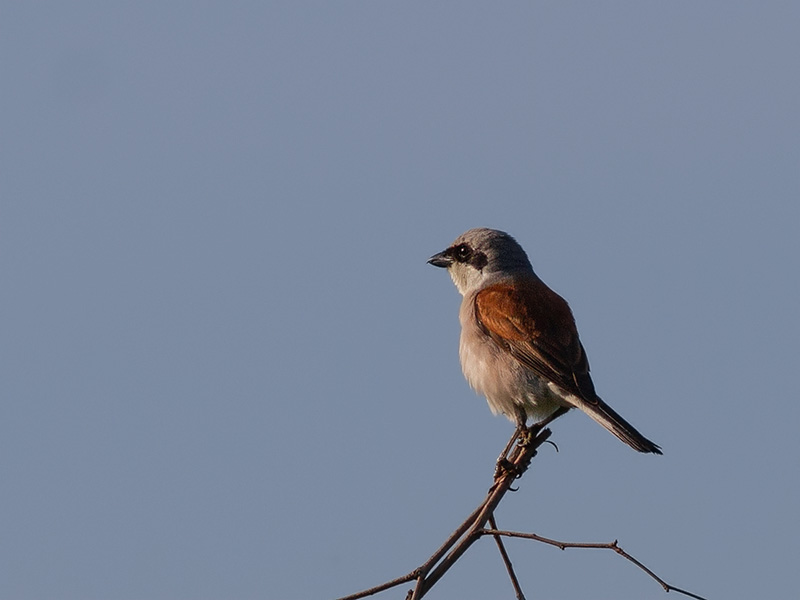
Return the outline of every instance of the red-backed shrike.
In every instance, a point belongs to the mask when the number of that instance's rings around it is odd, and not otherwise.
[[[603,401],[595,392],[585,351],[579,339],[573,316],[567,302],[538,278],[521,246],[507,233],[485,228],[471,229],[458,237],[450,247],[428,259],[430,264],[447,269],[463,298],[459,315],[462,326],[459,353],[463,372],[471,387],[486,398],[493,412],[503,414],[523,428],[529,418],[550,420],[572,408],[578,408],[637,451],[661,454],[660,448],[642,435]]]

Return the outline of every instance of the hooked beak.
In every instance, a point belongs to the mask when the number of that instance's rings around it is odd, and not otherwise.
[[[434,266],[443,268],[447,268],[453,264],[453,259],[448,255],[446,250],[434,255],[428,259],[427,263]]]

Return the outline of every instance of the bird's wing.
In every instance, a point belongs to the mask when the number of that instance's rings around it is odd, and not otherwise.
[[[588,360],[578,336],[573,316],[566,302],[538,279],[523,283],[502,283],[487,287],[477,294],[475,300],[475,310],[476,316],[483,329],[491,339],[534,373],[589,402],[593,402],[597,398],[589,372]]]

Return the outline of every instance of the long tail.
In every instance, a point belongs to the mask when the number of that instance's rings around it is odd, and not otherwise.
[[[570,398],[574,405],[621,440],[639,452],[647,453],[662,454],[660,447],[645,437],[596,395],[593,400],[588,400],[574,396]]]

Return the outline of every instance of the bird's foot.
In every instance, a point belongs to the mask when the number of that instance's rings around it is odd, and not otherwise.
[[[529,446],[531,442],[537,435],[541,428],[537,424],[533,424],[529,427],[524,427],[520,428],[517,439],[517,443],[520,447],[524,447]]]

